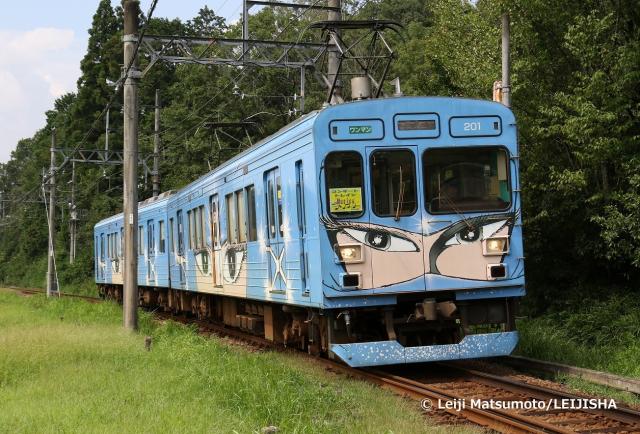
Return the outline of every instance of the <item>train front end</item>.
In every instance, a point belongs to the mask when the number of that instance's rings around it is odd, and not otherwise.
[[[405,97],[348,103],[324,109],[318,116],[314,129],[319,194],[323,311],[327,319],[327,345],[330,353],[352,366],[370,366],[499,356],[512,353],[518,339],[514,318],[518,298],[524,295],[524,273],[518,168],[517,128],[512,111],[500,104],[487,101],[453,98]]]

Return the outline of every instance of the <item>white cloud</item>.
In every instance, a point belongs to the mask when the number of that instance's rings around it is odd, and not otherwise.
[[[85,51],[86,41],[78,41],[72,29],[39,28],[28,31],[0,31],[0,161],[8,161],[10,154],[20,139],[32,136],[36,131],[44,126],[45,118],[44,112],[52,108],[55,99],[66,93],[76,91],[76,81],[80,74],[79,63]]]

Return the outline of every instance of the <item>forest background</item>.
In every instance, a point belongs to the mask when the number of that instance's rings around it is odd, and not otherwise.
[[[635,0],[588,0],[580,1],[534,0],[345,0],[345,19],[393,19],[405,26],[401,35],[392,38],[397,57],[388,77],[400,77],[405,95],[436,95],[491,99],[492,83],[500,78],[500,17],[505,11],[511,15],[512,105],[519,124],[522,199],[526,257],[527,293],[522,312],[532,317],[553,318],[555,325],[580,328],[579,345],[603,344],[615,331],[635,340],[640,337],[640,145],[640,11]],[[153,153],[153,109],[155,88],[162,92],[161,190],[181,188],[242,149],[240,142],[221,135],[219,143],[204,126],[211,121],[236,121],[252,117],[260,126],[250,131],[253,143],[295,119],[298,72],[256,68],[241,74],[232,67],[157,64],[141,82],[141,153]],[[102,149],[105,141],[104,121],[99,117],[115,90],[107,84],[118,80],[122,70],[122,8],[112,8],[110,0],[100,0],[95,14],[76,92],[61,96],[46,114],[46,124],[30,138],[21,139],[7,164],[0,164],[0,191],[4,191],[6,217],[0,223],[0,283],[43,287],[46,268],[47,226],[41,186],[42,170],[48,167],[51,129],[55,126],[58,146]],[[69,265],[69,165],[58,175],[57,260],[60,285],[90,286],[93,272],[92,227],[97,221],[122,210],[122,168],[77,164],[76,206],[87,211],[79,225],[78,260]],[[317,41],[319,35],[308,29],[309,23],[326,19],[323,12],[311,11],[302,15],[279,8],[265,8],[249,17],[254,38]],[[145,23],[147,33],[210,36],[241,37],[241,24],[228,22],[204,5],[199,14],[186,22],[155,17]],[[112,109],[110,148],[122,149],[121,93]],[[321,107],[324,90],[309,79],[307,111]],[[151,183],[140,175],[140,200],[151,196]]]

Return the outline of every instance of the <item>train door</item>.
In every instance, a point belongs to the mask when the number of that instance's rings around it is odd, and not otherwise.
[[[99,272],[99,276],[101,280],[104,280],[105,276],[105,267],[106,269],[105,260],[105,245],[104,234],[100,234],[100,261]]]
[[[373,272],[373,288],[383,288],[392,285],[408,285],[407,289],[424,288],[425,270],[423,251],[423,207],[419,206],[420,182],[417,147],[407,146],[400,148],[367,148],[367,153],[370,175],[371,204],[369,242],[371,246],[371,264]]]
[[[185,256],[184,231],[184,223],[183,214],[182,210],[178,210],[176,215],[177,223],[177,251],[176,260],[179,270],[179,276],[180,286],[184,288],[185,280],[185,267],[186,263]]]
[[[147,220],[147,253],[146,257],[147,267],[147,278],[150,283],[155,282],[155,277],[156,273],[155,266],[155,225],[153,220]]]
[[[222,262],[220,237],[219,206],[218,195],[211,195],[209,204],[210,214],[211,248],[212,278],[214,287],[222,287]]]
[[[296,171],[296,193],[297,223],[299,242],[300,285],[302,290],[307,292],[307,259],[306,255],[307,243],[307,235],[306,214],[304,190],[304,179],[303,162],[302,160],[298,160],[295,165]]]
[[[269,286],[268,290],[272,293],[283,293],[287,290],[286,257],[285,247],[283,241],[284,232],[283,221],[283,198],[281,184],[281,180],[279,168],[275,168],[265,173],[265,195],[267,218],[267,249],[269,268]]]

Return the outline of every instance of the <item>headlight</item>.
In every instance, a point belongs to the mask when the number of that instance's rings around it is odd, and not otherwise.
[[[489,238],[484,241],[484,247],[483,251],[484,255],[502,255],[508,253],[509,249],[507,237],[498,237],[494,238]]]
[[[337,254],[340,262],[349,263],[362,262],[362,249],[361,245],[338,245],[336,249]]]

